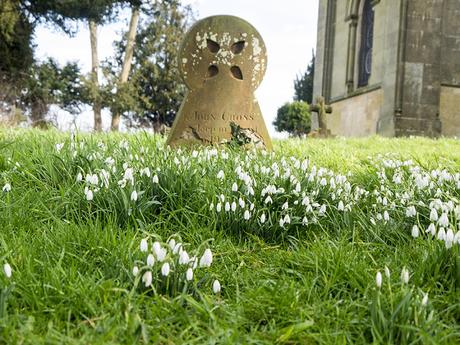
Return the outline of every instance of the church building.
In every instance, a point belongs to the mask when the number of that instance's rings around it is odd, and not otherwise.
[[[418,135],[434,137],[445,136],[460,136],[460,0],[319,0],[318,35],[313,97],[322,96],[327,104],[332,106],[332,113],[324,115],[327,128],[332,135],[347,136],[367,136],[376,134],[386,136],[401,136]]]

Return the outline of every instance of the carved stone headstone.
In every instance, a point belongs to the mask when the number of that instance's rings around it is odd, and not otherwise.
[[[265,73],[267,62],[266,49],[262,38],[253,26],[238,17],[222,15],[205,18],[196,23],[186,35],[179,51],[179,64],[181,76],[187,86],[188,91],[177,115],[167,141],[169,146],[203,144],[218,144],[232,141],[237,137],[245,143],[250,143],[258,147],[272,148],[271,141],[254,93],[261,82]]]

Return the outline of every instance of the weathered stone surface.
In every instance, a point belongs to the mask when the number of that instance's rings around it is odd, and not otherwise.
[[[359,36],[364,0],[320,0],[318,43],[315,75],[314,96],[323,95],[334,110],[332,116],[326,117],[330,122],[328,126],[335,135],[356,136],[378,134],[390,136],[423,135],[436,137],[441,135],[460,136],[460,110],[460,98],[456,97],[460,88],[460,0],[396,0],[374,1],[374,22],[371,76],[367,87],[358,87],[356,70],[359,62],[350,58],[358,54],[360,41]],[[353,21],[357,21],[358,28],[355,47],[349,44],[355,34],[352,28]],[[355,72],[347,75],[355,78],[350,82],[346,77],[347,70]],[[382,90],[380,97],[375,97],[377,88]],[[368,113],[359,115],[358,108]],[[332,38],[325,33],[332,32]],[[365,94],[369,94],[366,100]]]
[[[258,147],[264,146],[268,149],[272,148],[271,141],[254,93],[261,82],[266,70],[267,61],[266,48],[262,38],[253,26],[238,17],[230,16],[212,16],[199,21],[188,32],[180,48],[179,59],[181,76],[189,90],[175,120],[166,144],[171,146],[184,145],[218,144],[232,141],[237,130],[239,138],[244,132],[250,142]]]

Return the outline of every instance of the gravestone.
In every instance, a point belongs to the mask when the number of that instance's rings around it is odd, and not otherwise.
[[[252,25],[240,18],[232,16],[221,15],[206,18],[196,23],[186,35],[179,50],[179,69],[188,91],[173,124],[167,143],[171,146],[186,145],[211,145],[231,142],[238,138],[239,141],[259,147],[272,148],[271,141],[254,93],[261,82],[265,73],[267,63],[266,48],[261,36]]]
[[[310,111],[317,114],[317,116],[312,116],[312,127],[313,131],[309,133],[308,137],[331,137],[331,131],[327,127],[326,114],[331,114],[333,110],[330,105],[326,105],[323,97],[320,96],[316,98],[316,104],[310,106]]]

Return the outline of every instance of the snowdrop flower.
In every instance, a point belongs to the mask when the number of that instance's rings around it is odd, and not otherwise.
[[[11,190],[11,185],[8,183],[7,183],[3,186],[2,191],[5,192],[10,192]]]
[[[419,227],[416,225],[415,224],[412,228],[412,229],[411,233],[412,237],[417,238],[419,235]]]
[[[64,143],[59,143],[55,145],[55,148],[58,153],[61,151],[64,146]]]
[[[250,210],[245,210],[244,215],[245,216],[243,216],[245,220],[249,220],[251,215],[249,211]]]
[[[141,240],[140,245],[140,251],[143,252],[147,252],[148,250],[148,243],[146,239],[145,238]]]
[[[131,194],[131,201],[137,201],[138,197],[138,195],[137,191],[134,190]]]
[[[139,268],[136,266],[134,266],[132,272],[133,276],[137,276],[139,272]]]
[[[210,207],[209,208],[211,212],[214,208],[214,205],[211,201]]]
[[[449,228],[446,234],[445,241],[445,245],[447,249],[451,248],[454,241],[454,234],[452,229],[450,228]]]
[[[237,205],[235,201],[233,201],[231,205],[231,209],[234,213],[236,211]]]
[[[436,222],[438,219],[438,214],[436,209],[434,208],[432,208],[430,214],[430,219],[432,222]]]
[[[431,234],[433,236],[437,235],[436,234],[436,228],[434,224],[435,223],[430,223],[430,224],[426,230],[426,232]]]
[[[186,279],[187,281],[191,281],[193,278],[193,270],[192,268],[188,268],[186,272]]]
[[[239,198],[239,201],[238,201],[241,208],[244,208],[245,206],[245,201],[241,198]]]
[[[385,210],[383,216],[384,221],[387,221],[385,222],[389,221],[390,217],[388,212]]]
[[[143,168],[145,169],[141,169],[140,174],[141,176],[145,176],[144,175],[148,177],[152,176],[151,175],[150,169],[147,167]]]
[[[92,190],[89,189],[85,192],[87,201],[92,201],[94,197]]]
[[[143,274],[142,279],[142,280],[145,285],[145,287],[147,287],[151,286],[152,282],[152,273],[151,271],[147,271]]]
[[[172,251],[173,249],[174,251],[175,245],[176,247],[176,243],[175,239],[170,239],[168,243],[168,244]]]
[[[291,223],[291,219],[289,215],[290,214],[286,214],[284,218],[284,222],[285,224],[289,224]]]
[[[76,180],[77,182],[81,182],[83,179],[82,173],[80,171],[77,175]]]
[[[319,210],[319,214],[320,216],[324,216],[326,211],[326,205],[325,204],[321,205],[321,206]]]
[[[271,205],[273,202],[273,201],[271,197],[269,196],[268,195],[264,202],[266,204],[270,203]]]
[[[456,244],[460,244],[460,231],[456,231],[458,232],[455,234],[453,242]]]
[[[260,216],[260,221],[263,225],[264,224],[266,220],[266,217],[265,213],[262,213],[261,218]]]
[[[235,183],[233,183],[232,187],[232,191],[235,192],[239,191],[238,190],[238,185]]]
[[[282,210],[285,210],[289,207],[288,202],[287,200],[282,206]]]
[[[184,250],[183,249],[180,253],[179,258],[179,264],[185,265],[183,264],[188,264],[190,260],[188,253]]]
[[[422,303],[421,301],[422,306],[425,306],[423,307],[427,306],[428,302],[428,293],[423,293]]]
[[[153,266],[155,262],[155,258],[154,258],[153,254],[149,254],[146,261],[147,265],[151,267]]]
[[[200,259],[199,265],[201,266],[199,267],[210,267],[213,260],[213,255],[210,249],[208,249],[210,248],[206,249],[203,255]]]
[[[338,207],[337,207],[339,211],[344,211],[345,207],[343,202],[341,199],[338,204]]]
[[[446,238],[446,233],[444,228],[442,227],[441,227],[438,232],[437,237],[438,240],[444,241]]]
[[[438,224],[442,227],[448,227],[449,223],[449,219],[448,218],[447,213],[443,212],[441,216],[438,221]]]
[[[226,212],[230,211],[230,204],[228,201],[225,203],[225,207],[224,208]]]
[[[221,289],[221,285],[219,281],[218,280],[214,280],[213,285],[213,292],[216,294],[220,293]]]
[[[386,265],[384,269],[385,276],[389,279],[390,277],[390,271],[388,267]]]
[[[163,276],[168,276],[170,272],[170,264],[167,262],[163,264],[161,268],[161,272]]]
[[[304,225],[304,226],[308,224],[308,219],[305,215],[302,220],[302,225]]]
[[[409,206],[406,210],[406,217],[412,217],[416,216],[417,212],[416,211],[415,206]]]
[[[6,277],[9,278],[11,278],[12,274],[12,269],[10,265],[8,264],[10,263],[5,263],[3,269],[4,267],[4,272]]]
[[[224,171],[222,170],[220,170],[217,175],[217,178],[223,180],[225,176]]]
[[[401,273],[401,280],[403,284],[407,284],[409,280],[409,272],[404,266]]]
[[[152,181],[154,184],[158,184],[159,183],[159,179],[157,174],[155,174],[152,179]]]
[[[380,289],[382,285],[382,275],[379,270],[376,275],[376,285],[378,289]]]
[[[284,227],[284,220],[282,217],[279,221],[279,223],[280,227]]]
[[[216,205],[216,210],[218,213],[221,212],[222,206],[220,202]]]

